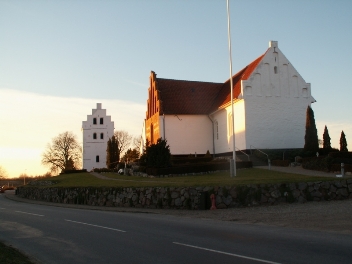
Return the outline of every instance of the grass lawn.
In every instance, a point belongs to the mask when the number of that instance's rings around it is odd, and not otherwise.
[[[6,245],[0,242],[0,263],[22,264],[32,264],[33,262],[26,256],[17,250],[12,247]]]
[[[230,177],[229,172],[220,172],[211,174],[182,176],[166,178],[148,178],[133,176],[126,176],[113,173],[103,173],[102,175],[110,179],[99,179],[89,173],[66,174],[50,178],[44,179],[54,181],[57,183],[49,187],[184,187],[207,186],[226,186],[237,185],[258,184],[281,183],[305,182],[324,181],[336,179],[334,178],[310,176],[286,173],[264,169],[252,168],[250,169],[242,169],[237,171],[237,176],[232,178]]]

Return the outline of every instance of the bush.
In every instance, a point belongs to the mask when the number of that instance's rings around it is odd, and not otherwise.
[[[329,153],[329,156],[332,158],[343,158],[352,159],[352,152],[332,152],[334,153]]]
[[[341,164],[332,164],[330,168],[330,171],[341,171]],[[352,165],[350,164],[345,164],[344,167],[344,171],[347,172],[352,172]]]
[[[176,166],[165,168],[155,168],[151,167],[146,169],[147,174],[152,175],[163,175],[176,174],[199,173],[212,171],[223,170],[230,170],[230,163],[227,161],[223,162],[211,162],[200,164],[187,164]],[[250,161],[243,161],[241,162],[236,162],[236,168],[238,169],[243,168],[247,168],[252,167],[252,162]]]
[[[302,167],[306,169],[322,171],[329,171],[330,169],[332,159],[328,156],[318,156],[320,157],[316,157],[304,158],[302,161]]]
[[[171,162],[173,165],[180,164],[194,163],[209,162],[212,160],[212,157],[199,157],[195,158],[194,156],[192,157],[187,157],[177,158],[173,157],[171,158]]]
[[[146,160],[147,166],[152,167],[158,167],[156,168],[166,167],[170,166],[170,160],[171,156],[170,152],[169,145],[167,145],[167,140],[162,140],[164,139],[159,138],[156,144],[151,144],[150,146],[146,146]]]

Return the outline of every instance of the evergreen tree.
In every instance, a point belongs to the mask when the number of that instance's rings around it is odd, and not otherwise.
[[[331,137],[330,139],[329,133],[328,131],[327,126],[325,126],[323,136],[323,149],[331,149],[331,141],[330,143]]]
[[[305,137],[305,141],[304,150],[307,151],[317,152],[319,150],[319,146],[318,139],[317,130],[315,122],[314,113],[311,107],[309,106],[307,107],[306,116],[306,124]]]
[[[156,144],[146,145],[146,154],[145,152],[146,158],[147,166],[160,168],[161,167],[168,167],[170,164],[171,155],[169,145],[167,145],[167,141],[160,138],[159,137]]]
[[[347,152],[348,152],[347,143],[345,135],[343,131],[341,132],[340,143],[340,151]]]
[[[108,141],[107,144],[107,151],[106,162],[107,168],[112,169],[116,168],[118,164],[119,160],[118,142],[115,137],[116,136],[112,136]]]

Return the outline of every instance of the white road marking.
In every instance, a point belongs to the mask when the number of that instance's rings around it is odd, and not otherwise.
[[[4,208],[0,208],[1,209],[6,209]]]
[[[16,211],[14,212],[20,213],[32,215],[38,216],[42,216],[41,217],[45,215],[43,215],[31,213],[20,211]]]
[[[212,252],[217,253],[228,255],[236,257],[241,258],[252,260],[265,263],[274,264],[279,264],[281,263],[269,261],[261,259],[255,258],[250,257],[236,254],[221,251],[205,248],[192,245],[175,242],[172,242],[175,244],[188,247],[204,250]]]
[[[71,220],[65,219],[65,221],[76,223],[90,226],[102,228],[111,230],[121,232],[127,232],[125,231],[113,228],[106,227],[92,224],[90,224],[82,222],[75,221]]]

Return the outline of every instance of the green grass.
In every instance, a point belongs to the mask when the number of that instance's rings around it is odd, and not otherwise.
[[[8,246],[0,242],[0,263],[4,263],[19,264],[33,264],[33,262],[26,256],[17,250],[10,246]]]
[[[263,169],[251,168],[253,169],[242,169],[237,171],[237,176],[232,178],[230,177],[229,172],[221,172],[212,174],[180,176],[179,177],[161,178],[148,178],[133,176],[127,176],[110,173],[103,173],[103,175],[110,179],[100,179],[88,173],[66,174],[50,178],[50,180],[57,182],[55,185],[51,185],[50,187],[184,187],[207,186],[227,186],[236,185],[259,184],[282,183],[305,182],[325,181],[334,179],[336,178],[320,177],[286,173]]]

